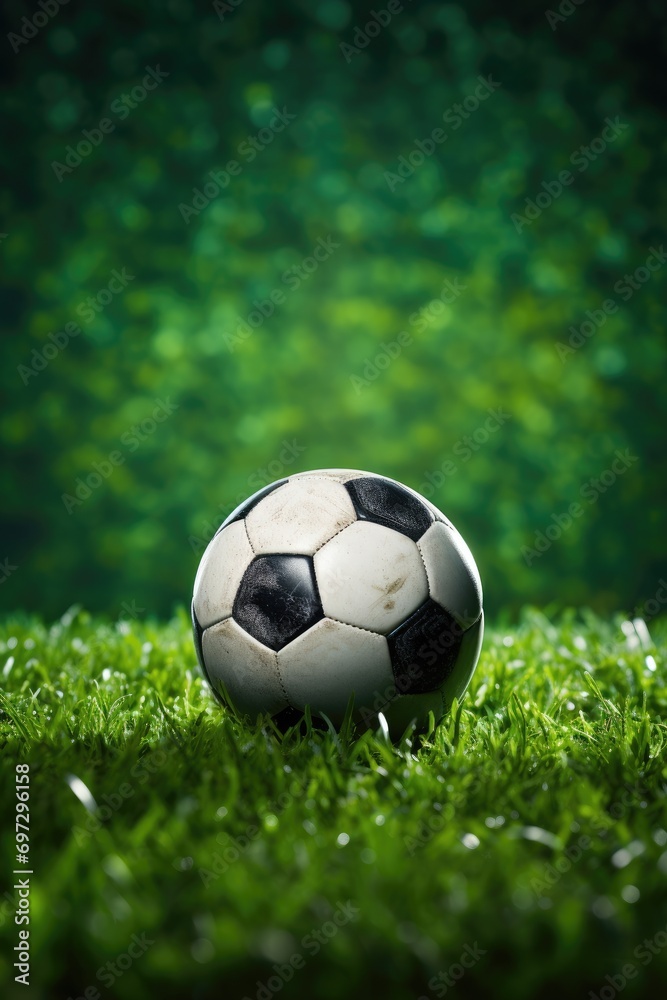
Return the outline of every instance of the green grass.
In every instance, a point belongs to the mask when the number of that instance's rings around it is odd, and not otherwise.
[[[281,996],[317,998],[477,996],[521,998],[599,995],[629,962],[636,970],[624,993],[644,997],[666,979],[667,907],[667,818],[665,811],[667,688],[664,672],[665,621],[650,624],[655,646],[621,631],[622,617],[607,623],[585,613],[565,613],[554,623],[538,611],[525,610],[518,626],[489,628],[478,670],[464,702],[426,739],[390,745],[378,734],[275,732],[271,725],[246,727],[214,702],[199,675],[185,613],[166,625],[136,621],[104,624],[74,610],[50,628],[28,618],[8,618],[0,629],[3,893],[12,883],[14,860],[14,766],[30,763],[32,985],[14,985],[11,962],[18,931],[6,896],[0,907],[0,985],[3,997],[63,998],[97,987],[101,997],[231,998]],[[134,934],[152,943],[110,987],[96,972],[126,952]],[[465,954],[470,968],[454,986],[432,981]],[[259,988],[296,954],[292,979]],[[79,779],[102,809],[99,815],[74,777]]]

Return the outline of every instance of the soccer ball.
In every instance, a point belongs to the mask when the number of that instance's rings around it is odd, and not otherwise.
[[[436,723],[466,689],[477,663],[483,635],[482,589],[478,570],[467,544],[446,517],[419,494],[391,479],[371,473],[348,470],[320,470],[292,475],[262,488],[228,516],[204,552],[195,580],[191,615],[200,666],[218,697],[252,720],[266,713],[289,725],[309,706],[313,716],[324,716],[337,726],[343,721],[352,694],[354,720],[375,727],[382,712],[392,735],[401,733],[413,722],[423,730],[432,711]]]

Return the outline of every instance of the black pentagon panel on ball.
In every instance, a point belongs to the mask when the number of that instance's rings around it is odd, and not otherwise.
[[[278,651],[324,616],[316,585],[313,561],[311,557],[296,555],[273,555],[257,556],[247,569],[238,588],[233,607],[233,619],[248,633],[266,646]]]
[[[268,485],[262,488],[233,510],[223,522],[215,533],[216,535],[228,525],[234,522],[245,518],[250,511],[262,500],[273,491],[288,482],[287,477]]]
[[[399,485],[378,476],[369,476],[348,481],[345,486],[351,498],[359,519],[371,521],[396,530],[416,541],[423,535],[433,522],[433,517],[427,507],[415,496]]]
[[[400,694],[419,694],[435,691],[444,683],[454,668],[460,649],[464,630],[449,613],[430,598],[387,637],[396,687]]]

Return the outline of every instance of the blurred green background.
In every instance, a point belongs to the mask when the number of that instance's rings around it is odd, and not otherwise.
[[[5,6],[7,39],[2,60],[4,135],[0,155],[5,181],[0,198],[3,408],[0,428],[5,456],[2,602],[54,616],[74,601],[115,616],[130,602],[159,615],[188,600],[199,555],[216,526],[239,500],[274,478],[308,468],[340,466],[383,472],[427,493],[461,529],[478,558],[490,611],[513,610],[524,602],[630,608],[656,593],[664,559],[664,267],[637,272],[665,238],[664,9],[661,4],[562,4],[558,21],[534,3],[406,3],[381,30],[365,29],[371,6],[330,0],[220,4],[108,2],[64,5],[31,39],[15,40],[37,7],[10,1]],[[582,511],[542,555],[530,556],[538,532],[549,532],[574,502]],[[587,320],[587,309],[605,322],[563,361],[557,349]],[[231,160],[238,164],[217,195],[192,200]],[[427,152],[434,128],[446,136],[420,164],[416,139]],[[633,458],[623,472],[610,472],[617,449]],[[479,76],[497,81],[474,107]],[[274,293],[272,316],[253,314]],[[571,181],[558,193],[559,173],[570,169]],[[490,410],[505,414],[499,426],[487,424]],[[600,139],[609,117],[620,125]],[[63,346],[71,322],[81,330]]]

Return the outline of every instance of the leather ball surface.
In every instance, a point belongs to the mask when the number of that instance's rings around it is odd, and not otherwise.
[[[203,554],[194,585],[192,619],[199,662],[216,695],[253,720],[265,713],[288,721],[309,706],[314,716],[324,715],[339,726],[353,694],[355,720],[370,726],[378,725],[378,712],[386,717],[392,735],[400,734],[412,721],[424,729],[431,711],[437,722],[466,688],[476,666],[483,636],[482,586],[475,562],[462,536],[439,510],[413,490],[381,475],[350,470],[321,470],[297,474],[271,484],[254,494],[225,520]]]

